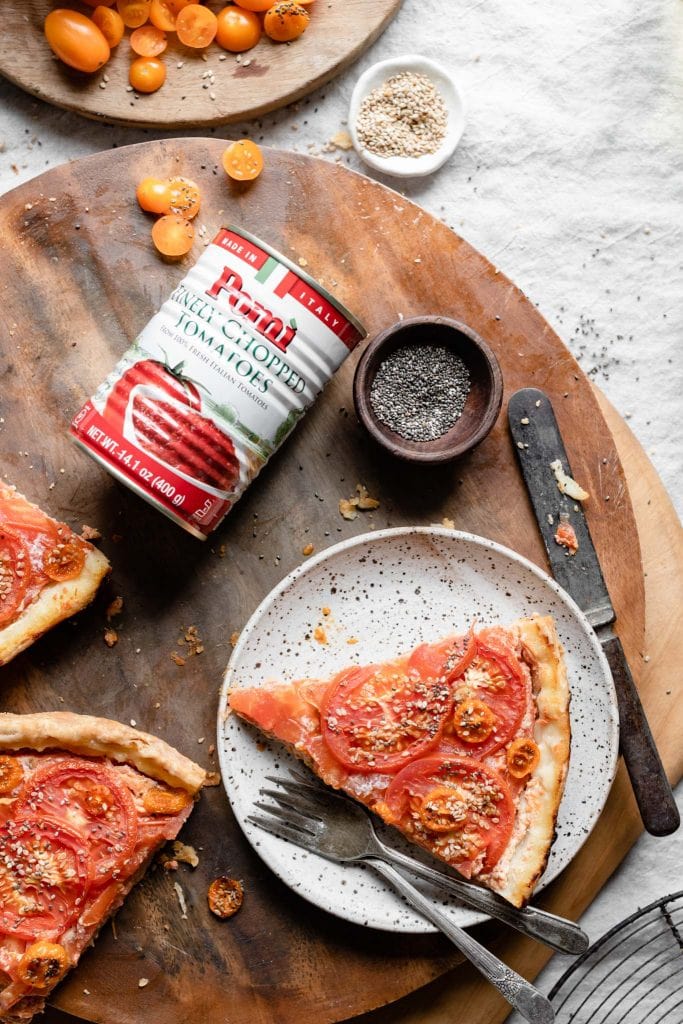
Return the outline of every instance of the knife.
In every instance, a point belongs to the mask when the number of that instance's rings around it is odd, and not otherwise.
[[[621,749],[645,829],[654,836],[666,836],[676,831],[680,823],[680,816],[620,641],[611,628],[616,616],[581,505],[575,500],[560,492],[551,463],[559,459],[565,472],[571,477],[572,472],[550,400],[542,390],[527,387],[512,394],[508,406],[509,427],[554,578],[580,607],[595,631],[611,669],[618,701]],[[578,543],[578,549],[573,556],[553,539],[560,521],[559,514],[573,527]]]

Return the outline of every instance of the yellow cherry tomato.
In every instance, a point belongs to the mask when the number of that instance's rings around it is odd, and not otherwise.
[[[165,32],[154,26],[148,24],[136,29],[131,33],[130,40],[131,49],[138,55],[146,57],[152,57],[157,56],[167,48],[167,40]]]
[[[147,177],[138,184],[136,191],[136,198],[141,208],[146,211],[157,214],[166,214],[170,212],[171,198],[171,192],[168,180],[164,180],[152,177]]]
[[[45,36],[52,51],[66,64],[78,70],[89,73],[97,71],[106,63],[110,56],[110,48],[105,37],[96,24],[89,18],[75,11],[63,9],[55,9],[48,14],[44,26]]]
[[[139,57],[131,63],[129,71],[129,81],[135,92],[150,93],[157,91],[164,83],[166,76],[166,68],[162,61],[155,57]]]
[[[172,0],[152,0],[149,18],[153,26],[166,32],[175,31],[176,24],[177,12],[173,4]]]
[[[264,20],[264,29],[267,35],[275,41],[282,42],[292,41],[302,35],[308,26],[310,17],[305,8],[290,0],[280,0],[267,10]]]
[[[239,7],[243,8],[243,9],[255,12],[266,12],[273,4],[273,0],[235,0]]]
[[[157,250],[167,258],[178,258],[187,254],[192,247],[194,239],[194,229],[190,221],[176,214],[161,216],[152,227],[152,239]],[[164,808],[163,813],[176,813],[176,811]]]
[[[218,22],[215,14],[207,8],[201,6],[196,3],[185,6],[179,13],[176,20],[176,31],[179,39],[183,44],[192,48],[205,48],[214,40],[217,30]]]
[[[101,31],[110,47],[113,48],[117,46],[123,37],[125,30],[125,26],[123,20],[118,12],[104,5],[100,5],[95,8],[92,17],[93,21]]]
[[[169,196],[169,210],[163,212],[169,212],[180,215],[188,220],[195,218],[200,211],[200,192],[196,183],[189,179],[182,177],[175,177],[168,180]]]
[[[262,170],[264,164],[262,152],[257,144],[250,140],[246,139],[232,142],[223,153],[222,160],[223,168],[230,177],[236,180],[243,181],[253,180],[258,177]]]
[[[234,6],[228,6],[219,12],[217,19],[218,23],[216,38],[218,45],[231,52],[244,52],[257,44],[262,34],[261,22],[257,14],[250,10]]]
[[[130,28],[137,28],[145,24],[148,20],[151,8],[151,0],[116,0],[117,8],[126,26]]]

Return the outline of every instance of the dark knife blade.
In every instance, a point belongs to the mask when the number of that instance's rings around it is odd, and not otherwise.
[[[616,617],[581,504],[559,491],[551,463],[559,459],[565,472],[572,477],[572,472],[550,400],[543,391],[528,387],[513,394],[508,405],[509,427],[554,578],[580,607],[595,630],[611,669],[618,700],[621,749],[645,828],[655,836],[669,835],[679,827],[680,816],[620,641],[611,628]],[[578,543],[578,550],[573,556],[553,540],[562,514],[573,527]]]

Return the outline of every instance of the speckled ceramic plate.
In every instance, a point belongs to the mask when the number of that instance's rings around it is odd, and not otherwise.
[[[482,624],[505,623],[536,613],[553,615],[565,652],[571,691],[572,754],[565,791],[558,817],[558,833],[541,886],[555,878],[581,847],[600,814],[613,781],[618,753],[618,715],[611,675],[597,639],[582,612],[552,579],[523,557],[488,540],[437,526],[386,530],[357,537],[327,549],[292,572],[261,603],[240,635],[226,674],[219,713],[218,744],[223,780],[236,818],[259,855],[286,884],[319,907],[351,922],[392,931],[429,932],[435,929],[406,906],[368,867],[334,864],[260,830],[246,822],[267,776],[297,763],[278,743],[262,744],[260,734],[233,715],[225,715],[228,689],[280,679],[329,676],[347,664],[390,659],[418,644],[458,632],[465,632],[474,617]],[[462,927],[477,923],[485,917],[452,901],[447,911]],[[421,855],[391,829],[383,829],[383,838],[412,855]],[[328,644],[315,641],[314,629],[324,623]],[[419,883],[436,903],[443,904],[434,891]],[[323,618],[324,605],[332,611]]]

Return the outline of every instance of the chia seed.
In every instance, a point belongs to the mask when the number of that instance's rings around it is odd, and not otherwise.
[[[463,360],[446,346],[423,344],[411,344],[402,346],[393,351],[379,366],[370,390],[370,404],[378,419],[406,440],[422,442],[434,440],[442,436],[454,425],[461,415],[470,389],[470,374]]]

